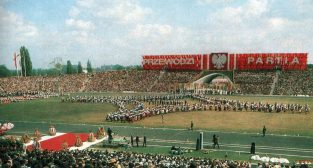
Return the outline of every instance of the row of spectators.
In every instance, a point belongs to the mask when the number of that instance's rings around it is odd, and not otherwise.
[[[120,71],[111,71],[88,74],[82,74],[68,75],[49,77],[36,76],[30,77],[20,77],[0,78],[0,94],[6,93],[7,94],[19,92],[37,91],[58,93],[63,92],[94,92],[115,91],[156,92],[167,92],[183,88],[183,85],[193,81],[200,77],[200,72],[178,72],[156,71],[132,70],[129,71],[124,70]],[[282,72],[279,77],[273,94],[282,95],[313,95],[313,70],[310,69],[306,71],[292,71]],[[234,73],[234,82],[239,88],[241,93],[246,94],[262,94],[266,95],[270,94],[272,84],[273,84],[275,76],[275,72],[241,72],[239,71]]]
[[[222,168],[252,167],[252,163],[245,161],[238,161],[222,159],[215,159],[195,157],[189,157],[173,155],[149,154],[138,153],[134,152],[114,151],[110,152],[97,150],[74,150],[72,151],[64,150],[56,152],[54,151],[44,151],[36,150],[28,151],[25,153],[21,152],[21,147],[19,142],[13,142],[17,144],[10,143],[6,145],[1,144],[2,148],[0,148],[0,167],[6,168],[15,167],[27,168],[34,167],[62,167],[85,168],[97,167],[102,168],[108,167],[117,168],[133,168],[137,167],[148,168],[194,168],[198,167],[207,168],[213,167]],[[309,166],[305,165],[287,165],[276,163],[259,163],[257,166],[254,162],[255,166],[267,168],[274,167],[290,167]]]
[[[123,70],[121,71],[113,71],[97,73],[93,74],[89,79],[89,83],[86,88],[85,91],[94,91],[98,92],[109,91],[132,91],[143,92],[148,91],[149,87],[153,85],[153,84],[158,78],[160,74],[160,71],[129,71]]]
[[[280,73],[278,82],[276,85],[274,92],[274,94],[279,95],[306,95],[313,96],[313,69],[309,69],[306,71],[285,71]]]
[[[199,76],[199,72],[189,71],[191,72],[166,72],[163,74],[161,76],[158,80],[151,88],[152,91],[159,92],[169,92],[177,89],[175,88],[178,87],[179,84],[186,83],[193,81],[195,77]]]
[[[23,77],[0,78],[0,82],[1,88],[4,90],[0,93],[3,94],[10,94],[32,92],[47,92],[45,93],[53,92],[53,93],[65,91],[63,92],[78,92],[81,87],[82,87],[84,80],[87,76],[83,74],[79,74],[77,75],[66,75],[62,76],[46,77],[39,76]]]
[[[241,72],[239,71],[235,73],[234,78],[234,82],[239,85],[240,92],[246,94],[258,94],[269,95],[271,90],[271,85],[273,84],[275,75],[275,72]]]
[[[0,78],[0,94],[4,93],[9,94],[19,92],[37,91],[48,92],[78,92],[83,91],[90,92],[121,91],[125,91],[148,92],[146,91],[162,92],[169,91],[170,86],[173,84],[182,83],[186,83],[190,81],[194,76],[200,72],[174,72],[154,71],[135,71],[133,70],[129,71],[123,70],[121,71],[111,71],[89,74],[82,74],[68,75],[49,77],[36,76],[30,77],[20,77]]]

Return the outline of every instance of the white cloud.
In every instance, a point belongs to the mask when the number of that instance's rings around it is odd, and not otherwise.
[[[25,40],[30,37],[34,37],[39,34],[38,33],[38,29],[36,26],[29,22],[24,20],[23,17],[20,16],[15,13],[6,11],[4,8],[0,7],[0,33],[0,38],[2,42],[13,38],[19,40]]]
[[[275,17],[276,18],[269,18],[268,21],[268,25],[271,27],[269,28],[276,29],[282,29],[289,24],[289,21],[287,19]]]
[[[249,0],[247,4],[243,6],[243,11],[242,11],[246,17],[255,16],[259,16],[265,13],[269,7],[268,6],[268,0]]]
[[[84,12],[91,13],[93,16],[101,18],[111,19],[111,22],[116,22],[122,24],[136,23],[144,20],[145,16],[151,13],[151,9],[147,8],[141,6],[137,0],[113,0],[115,1],[109,0],[78,0],[76,9],[77,8]]]
[[[299,11],[303,13],[309,14],[310,13],[312,14],[313,5],[313,1],[311,0],[295,0],[297,1],[293,1],[295,2],[295,6],[294,7],[298,8]]]
[[[121,23],[129,23],[142,21],[145,15],[149,14],[151,12],[149,9],[139,6],[136,1],[122,0],[124,1],[114,1],[114,3],[110,3],[111,7],[103,6],[100,9],[96,14],[97,16],[102,17],[117,19],[118,22]]]
[[[91,8],[95,5],[95,1],[93,0],[77,0],[77,2],[78,6],[82,7]]]
[[[132,36],[136,38],[148,38],[146,37],[152,38],[156,38],[162,36],[167,36],[171,34],[173,29],[170,25],[166,25],[152,24],[140,24],[135,27],[135,28],[131,33]]]
[[[65,20],[65,24],[70,28],[68,33],[72,38],[74,40],[82,44],[87,44],[91,41],[94,40],[92,36],[93,33],[96,28],[96,26],[92,23],[94,22],[79,19],[75,19],[72,18]]]
[[[80,10],[76,7],[72,7],[69,12],[69,16],[73,18],[74,17],[78,16],[80,14]]]
[[[218,3],[223,4],[232,2],[234,0],[196,0],[198,4],[202,5],[211,4]]]
[[[134,29],[130,31],[128,36],[122,39],[118,40],[119,44],[124,44],[130,41],[132,45],[126,47],[135,49],[137,55],[148,54],[159,54],[182,53],[189,53],[196,52],[199,48],[198,43],[194,40],[198,37],[191,30],[184,27],[174,26],[167,24],[138,24]]]
[[[242,24],[242,22],[250,22],[256,19],[260,19],[258,18],[265,13],[268,9],[268,1],[266,0],[249,0],[249,1],[241,6],[235,7],[228,6],[220,10],[213,14],[213,16],[209,17],[209,21],[215,21],[219,22],[223,24]]]
[[[208,14],[208,22],[207,26],[211,29],[204,31],[205,36],[200,39],[205,45],[203,45],[209,52],[214,51],[241,52],[307,52],[312,53],[313,51],[312,47],[313,39],[308,34],[313,35],[313,20],[301,18],[301,19],[294,20],[285,17],[272,15],[272,8],[269,2],[271,1],[249,0],[239,6],[228,6],[218,10],[214,13]],[[309,59],[311,63],[313,58],[311,55]]]
[[[306,52],[313,53],[313,38],[313,18],[308,16],[295,19],[282,15],[276,15],[280,10],[273,12],[272,0],[247,0],[240,4],[232,0],[197,0],[203,9],[214,7],[214,10],[208,10],[207,24],[203,21],[203,13],[195,11],[195,16],[204,22],[189,22],[183,25],[173,17],[164,13],[163,9],[152,10],[154,6],[145,7],[141,5],[139,0],[77,0],[76,4],[67,11],[68,18],[60,21],[62,24],[60,29],[54,31],[41,29],[17,14],[0,9],[0,60],[11,65],[12,57],[1,58],[5,55],[11,55],[16,48],[25,45],[29,48],[33,59],[34,67],[44,67],[56,57],[61,57],[65,60],[70,60],[74,63],[85,62],[90,59],[94,67],[100,66],[104,64],[140,64],[142,54],[150,54],[193,53],[226,52]],[[311,5],[307,0],[299,0],[306,3],[295,5],[295,9],[312,12],[307,6]],[[308,58],[313,63],[313,56]],[[182,17],[180,21],[186,21]]]
[[[72,27],[76,29],[90,31],[95,29],[95,25],[90,21],[86,21],[78,19],[76,19],[70,18],[72,19],[68,19],[65,21],[66,25]]]

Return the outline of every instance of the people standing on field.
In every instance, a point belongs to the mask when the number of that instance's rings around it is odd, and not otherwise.
[[[136,139],[136,146],[139,147],[139,137],[137,135],[135,141]]]
[[[55,136],[56,134],[56,128],[52,125],[50,125],[48,132],[49,135],[51,136]]]
[[[134,139],[132,135],[131,136],[131,145],[133,148],[134,144]]]
[[[194,124],[193,121],[191,121],[190,130],[193,131]]]
[[[145,135],[143,138],[143,147],[146,147],[147,141],[147,139]]]
[[[219,143],[219,136],[214,134],[213,137],[213,141],[212,139],[213,143],[213,147],[214,149],[217,145],[218,149],[220,148]]]
[[[265,137],[266,132],[266,128],[264,124],[262,132],[263,133],[263,137]]]

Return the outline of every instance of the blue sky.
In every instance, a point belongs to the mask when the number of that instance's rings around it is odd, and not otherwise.
[[[192,53],[229,52],[309,52],[309,63],[313,63],[313,12],[313,0],[169,0],[46,0],[0,0],[0,63],[12,69],[14,68],[12,58],[14,53],[23,45],[28,48],[35,68],[47,68],[51,67],[50,63],[56,58],[62,58],[64,64],[70,59],[74,65],[80,60],[84,66],[89,58],[94,67],[109,64],[135,65],[141,64],[141,55],[147,54]]]

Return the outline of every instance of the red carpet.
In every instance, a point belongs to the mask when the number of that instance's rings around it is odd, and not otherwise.
[[[57,151],[61,150],[62,146],[62,143],[66,142],[68,143],[68,147],[70,147],[74,146],[76,138],[76,135],[79,135],[81,138],[82,142],[83,142],[87,141],[88,137],[88,134],[82,134],[66,133],[66,134],[53,138],[43,141],[40,143],[43,150],[50,150]],[[32,145],[31,145],[27,147],[28,150],[32,150]]]

